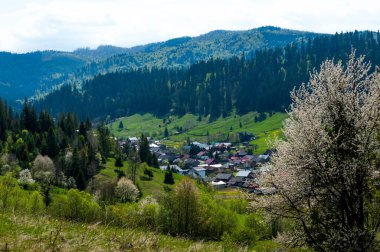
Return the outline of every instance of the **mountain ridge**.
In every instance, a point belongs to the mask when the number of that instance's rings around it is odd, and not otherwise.
[[[0,96],[5,97],[12,102],[36,95],[40,96],[49,91],[55,86],[66,84],[81,85],[82,81],[90,79],[99,74],[133,69],[145,67],[159,67],[164,68],[179,67],[187,67],[196,62],[213,58],[229,58],[243,54],[253,54],[256,50],[266,47],[284,46],[288,43],[319,35],[311,32],[304,32],[272,27],[261,27],[248,30],[236,31],[220,30],[212,31],[202,35],[193,37],[186,36],[159,42],[127,48],[105,45],[100,46],[95,49],[80,48],[70,52],[54,51],[50,50],[16,54],[4,52],[0,52],[0,78]]]

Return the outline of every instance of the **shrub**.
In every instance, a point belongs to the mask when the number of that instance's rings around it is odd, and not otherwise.
[[[14,178],[9,173],[4,176],[0,177],[0,207],[3,212],[11,211],[20,212],[26,212],[37,213],[43,210],[44,208],[42,195],[37,191],[30,192],[21,189],[16,179]]]
[[[100,220],[102,216],[101,208],[93,199],[91,195],[82,191],[75,189],[70,189],[66,195],[57,195],[53,200],[49,208],[51,214],[55,216],[68,219],[77,221],[90,222]]]
[[[108,203],[113,203],[115,199],[116,195],[115,194],[115,189],[117,184],[117,180],[113,178],[99,174],[94,177],[90,182],[88,186],[87,190],[94,195],[95,195],[96,201],[98,202],[102,201]]]

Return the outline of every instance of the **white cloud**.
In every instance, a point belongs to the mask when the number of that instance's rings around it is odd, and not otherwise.
[[[152,0],[37,0],[20,0],[13,2],[0,0],[0,50],[19,52],[48,49],[63,50],[72,50],[76,48],[86,46],[95,47],[101,44],[112,44],[126,47],[169,39],[175,37],[188,35],[195,36],[216,29],[230,29],[237,30],[248,29],[266,25],[273,25],[286,28],[328,33],[353,30],[380,30],[380,2],[373,0],[325,0],[313,1],[289,0],[285,1],[277,0]]]

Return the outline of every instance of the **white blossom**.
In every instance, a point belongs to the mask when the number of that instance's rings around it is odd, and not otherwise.
[[[133,184],[133,182],[125,177],[122,177],[118,182],[116,188],[115,187],[115,192],[116,196],[120,198],[123,201],[132,201],[132,202],[136,201],[139,195],[139,191],[137,187]]]
[[[270,182],[276,187],[278,192],[275,196],[267,198],[266,207],[273,213],[294,219],[299,226],[298,230],[303,230],[303,239],[317,250],[347,251],[351,249],[368,250],[373,240],[376,230],[367,228],[366,223],[369,222],[365,214],[368,209],[369,183],[375,167],[374,162],[374,156],[379,150],[378,132],[380,113],[380,77],[377,70],[370,75],[371,64],[364,63],[364,56],[355,59],[353,51],[345,68],[341,63],[335,64],[332,60],[328,60],[323,63],[319,72],[312,74],[309,83],[292,92],[292,103],[289,114],[289,118],[284,122],[284,131],[285,141],[277,141],[275,145],[277,152],[273,159],[273,171]]]

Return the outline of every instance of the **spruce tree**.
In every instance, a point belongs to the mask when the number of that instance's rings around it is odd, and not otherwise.
[[[119,156],[118,154],[115,160],[115,164],[114,162],[115,167],[119,167],[117,168],[123,167],[123,162],[122,157],[119,153]]]
[[[46,143],[47,141],[47,155],[52,158],[55,158],[59,151],[58,149],[58,145],[55,133],[52,127],[51,127],[48,132],[47,138]]]
[[[165,172],[164,183],[167,184],[172,184],[176,183],[174,181],[173,173],[170,167],[169,167],[167,171]]]
[[[151,155],[148,141],[146,137],[142,134],[141,137],[140,142],[139,155],[141,162],[146,162],[149,166],[150,164],[150,157]]]
[[[81,135],[86,138],[87,136],[87,130],[85,125],[82,121],[80,124],[79,131],[79,135]]]
[[[121,121],[120,120],[118,127],[120,130],[124,128],[123,122]]]

